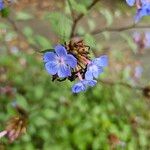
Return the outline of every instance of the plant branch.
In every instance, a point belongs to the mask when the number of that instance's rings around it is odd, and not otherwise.
[[[109,32],[119,32],[133,29],[137,29],[150,28],[150,25],[140,25],[133,24],[126,26],[122,27],[114,28],[105,27],[105,28],[98,30],[98,29],[90,33],[93,35],[96,35],[101,33],[104,32],[108,31]]]
[[[67,0],[70,10],[72,19],[74,23],[75,17],[75,16],[73,8],[71,3],[70,0]]]
[[[71,32],[70,37],[70,38],[74,37],[75,33],[76,27],[79,21],[84,17],[84,13],[79,14],[76,18],[73,18],[73,23]],[[93,0],[93,1],[87,8],[88,12],[91,8],[92,10],[92,7],[96,5],[99,1],[100,0]],[[71,7],[70,6],[70,8],[71,8]]]
[[[101,29],[97,29],[91,32],[90,34],[93,35],[97,35],[103,32],[120,32],[129,30],[134,29],[143,29],[150,28],[150,25],[143,25],[131,24],[131,25],[120,27],[112,27],[114,28],[110,27],[106,27]],[[79,34],[75,35],[74,37],[79,37],[84,35],[77,35]]]

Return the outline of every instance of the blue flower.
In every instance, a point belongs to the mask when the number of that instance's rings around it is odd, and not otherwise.
[[[126,0],[126,1],[129,6],[133,6],[134,5],[136,0]]]
[[[55,52],[46,52],[43,57],[45,63],[45,67],[48,73],[52,75],[53,75],[57,74],[60,78],[64,78],[70,76],[71,76],[71,68],[75,68],[77,64],[77,60],[73,55],[69,54],[67,54],[67,52],[64,46],[60,45],[57,45],[55,48]]]
[[[135,18],[135,22],[138,22],[141,18],[145,16],[149,16],[150,14],[150,2],[146,2],[148,3],[143,3],[141,8],[137,10],[137,12]]]
[[[74,93],[78,93],[82,91],[85,91],[86,89],[86,87],[82,81],[81,81],[77,83],[72,86],[72,92]]]
[[[3,0],[0,0],[0,12],[4,7],[4,5]]]
[[[98,78],[98,77],[103,71],[103,67],[106,67],[108,64],[108,57],[105,55],[102,56],[98,58],[96,58],[93,60],[92,61],[89,65],[88,63],[86,74],[85,72],[85,79],[88,80],[93,80],[93,78]]]
[[[90,87],[94,87],[96,85],[97,81],[95,80],[82,80],[77,83],[73,85],[72,90],[73,93],[78,93],[84,91],[90,86]]]

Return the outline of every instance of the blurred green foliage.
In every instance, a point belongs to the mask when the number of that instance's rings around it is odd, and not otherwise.
[[[6,77],[9,82],[15,89],[15,99],[9,98],[5,95],[1,95],[1,103],[0,108],[1,112],[0,119],[3,124],[8,118],[14,114],[11,104],[13,100],[16,100],[17,103],[29,112],[29,120],[27,132],[21,139],[8,146],[6,146],[12,150],[30,150],[41,149],[46,150],[51,149],[55,150],[70,149],[79,149],[83,150],[90,149],[110,149],[108,138],[109,134],[115,134],[119,139],[125,143],[125,149],[131,150],[140,148],[143,149],[148,149],[149,143],[147,131],[146,127],[142,127],[149,123],[148,122],[149,117],[147,112],[149,111],[146,103],[139,97],[135,97],[135,92],[119,86],[112,86],[103,85],[99,83],[96,87],[78,95],[71,94],[70,87],[70,83],[68,82],[59,83],[50,81],[50,77],[48,75],[43,69],[44,67],[36,53],[31,55],[20,52],[16,55],[9,55],[5,52],[3,52],[3,56],[0,60],[0,65],[7,69]],[[132,121],[135,117],[138,117],[141,123],[140,125],[136,126]],[[19,62],[25,58],[27,64],[23,67]]]
[[[0,94],[0,129],[3,130],[5,126],[5,121],[16,114],[11,104],[14,100],[29,113],[29,120],[26,134],[10,145],[5,139],[0,139],[0,146],[3,145],[8,149],[13,150],[65,150],[107,150],[112,149],[112,143],[115,145],[116,149],[139,150],[148,150],[150,147],[149,141],[150,137],[150,130],[149,123],[150,115],[148,102],[142,97],[141,93],[123,86],[117,85],[112,86],[99,82],[96,87],[89,89],[84,93],[76,95],[72,94],[70,87],[73,84],[67,81],[63,82],[52,82],[50,77],[44,69],[44,65],[42,61],[42,54],[37,53],[32,51],[30,48],[23,50],[19,47],[17,47],[18,52],[15,52],[7,45],[10,39],[17,37],[16,33],[11,26],[4,22],[5,23],[0,23],[0,29],[6,28],[9,32],[4,36],[0,35],[1,44],[0,51],[1,81],[2,80],[6,81],[1,83],[1,87],[10,86],[13,88],[13,95],[5,94]],[[71,30],[72,21],[70,17],[68,17],[69,7],[67,1],[64,9],[66,13],[58,12],[47,12],[44,14],[42,19],[47,21],[50,25],[51,30],[58,36],[58,41],[64,41],[68,40]],[[110,36],[108,32],[103,33],[101,39],[103,43],[99,43],[97,39],[89,33],[97,26],[93,18],[90,17],[86,19],[89,29],[87,32],[83,25],[78,26],[77,32],[82,35],[86,43],[93,49],[99,49],[94,53],[106,53],[103,50],[105,43],[103,42],[109,42]],[[29,44],[38,46],[40,50],[51,48],[53,47],[54,41],[34,31],[31,26],[27,24],[21,30]],[[102,16],[106,25],[107,26],[111,26],[115,20],[112,12],[108,8],[104,8],[102,3],[101,7],[96,9]],[[84,0],[80,3],[74,0],[70,0],[74,10],[78,14],[83,13],[88,16],[88,10],[85,8],[92,2],[90,1]],[[23,11],[19,11],[14,18],[18,21],[25,21],[34,19],[34,15]],[[123,52],[112,49],[112,61],[114,59],[123,62],[124,54]],[[121,34],[121,37],[128,43],[128,47],[135,52],[136,47],[129,35]],[[129,77],[128,68],[118,75],[117,79],[127,81]],[[112,76],[108,68],[101,78],[106,78]],[[111,136],[115,137],[121,142],[116,144],[116,140],[108,138]],[[121,14],[120,10],[115,14]],[[117,81],[115,77],[113,81]]]

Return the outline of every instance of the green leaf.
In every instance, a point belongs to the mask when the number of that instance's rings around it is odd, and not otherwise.
[[[97,47],[96,46],[96,41],[92,35],[88,34],[86,34],[84,38],[86,44],[93,48]]]
[[[110,38],[110,33],[106,31],[107,32],[103,32],[102,34],[106,40],[109,40]]]
[[[17,104],[26,110],[28,110],[29,106],[28,108],[28,103],[26,99],[23,95],[18,95],[20,94],[16,95],[16,100]]]
[[[47,49],[40,51],[40,53],[44,53],[54,51],[54,49]]]
[[[88,19],[88,25],[91,31],[95,29],[96,26],[94,20],[92,19]]]
[[[80,3],[78,3],[74,0],[69,0],[71,4],[71,6],[76,12],[86,14],[87,12],[86,6]]]
[[[58,115],[57,112],[56,112],[53,110],[49,108],[48,109],[44,109],[42,112],[42,114],[45,118],[49,119],[53,119],[57,118]]]
[[[42,99],[44,93],[44,89],[40,86],[37,85],[34,89],[34,94],[36,99]]]
[[[76,2],[81,4],[87,7],[91,4],[93,0],[81,0],[83,1],[79,0],[76,0]]]
[[[46,38],[45,37],[40,35],[36,35],[35,37],[35,41],[44,49],[51,48],[52,46],[51,42]]]
[[[10,12],[11,11],[7,8],[5,8],[0,11],[1,12],[1,16],[4,17],[8,17]]]
[[[26,26],[23,30],[23,33],[26,34],[24,35],[28,37],[33,35],[33,31],[32,28],[27,26],[27,28]]]
[[[17,13],[16,18],[18,20],[29,20],[33,18],[34,17],[30,14],[29,13],[20,11],[20,12]]]
[[[81,26],[79,26],[77,30],[77,33],[80,35],[84,35],[85,33],[85,28]]]
[[[112,11],[110,11],[107,9],[101,9],[100,11],[103,16],[105,17],[107,23],[107,27],[108,26],[112,25],[113,21],[113,16],[111,12]]]
[[[131,69],[128,65],[123,71],[123,79],[124,79],[128,80],[131,75]]]
[[[29,43],[35,45],[37,44],[37,41],[35,40],[34,33],[31,27],[28,26],[23,29],[23,34],[26,36]]]
[[[8,29],[9,28],[8,24],[4,23],[1,22],[0,25],[0,29]]]
[[[71,31],[72,21],[67,17],[63,14],[58,12],[54,12],[49,14],[48,13],[47,17],[50,21],[51,25],[52,28],[55,33],[65,40],[67,40],[69,38]]]

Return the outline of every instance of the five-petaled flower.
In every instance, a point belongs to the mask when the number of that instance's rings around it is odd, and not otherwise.
[[[77,64],[77,60],[76,59],[73,55],[69,54],[67,54],[67,52],[64,46],[60,45],[57,45],[55,48],[55,52],[47,52],[45,53],[43,59],[44,57],[45,67],[48,73],[52,75],[56,75],[57,73],[58,77],[63,78],[70,76],[71,76],[71,68],[75,68]]]

